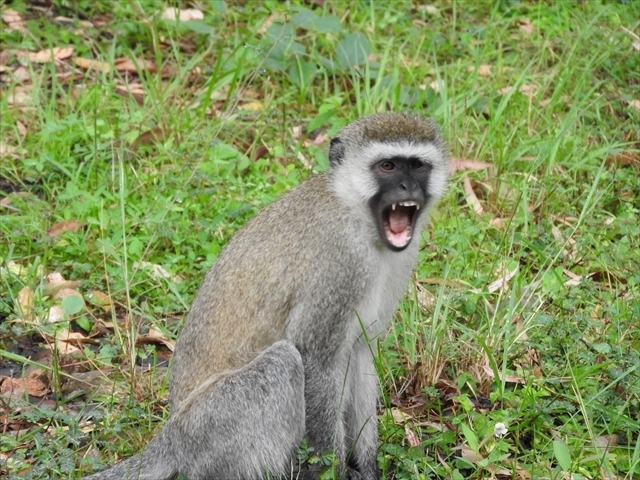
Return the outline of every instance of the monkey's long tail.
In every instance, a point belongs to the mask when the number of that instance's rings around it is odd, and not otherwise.
[[[148,444],[143,452],[127,459],[105,470],[83,478],[82,480],[172,480],[176,478],[178,474],[177,468],[175,467],[169,439],[169,429],[165,428]]]

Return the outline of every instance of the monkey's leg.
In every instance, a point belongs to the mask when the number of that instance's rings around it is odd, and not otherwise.
[[[348,365],[346,385],[349,401],[345,409],[345,421],[347,444],[350,455],[350,467],[354,467],[358,474],[350,470],[350,476],[354,479],[376,480],[380,478],[380,474],[377,463],[378,435],[377,409],[378,387],[378,379],[372,355],[368,345],[359,341],[355,346]]]
[[[82,480],[171,480],[177,477],[178,471],[173,454],[173,449],[171,443],[171,427],[165,429],[159,434],[148,444],[143,452],[127,459],[106,470],[87,476]]]
[[[289,341],[284,340],[275,343],[244,367],[209,381],[195,391],[184,401],[176,415],[172,417],[173,437],[172,443],[177,447],[175,454],[180,473],[190,480],[250,480],[276,477],[290,472],[292,452],[304,437],[305,426],[304,373],[300,352]]]
[[[290,470],[292,452],[303,438],[305,427],[304,372],[300,354],[290,342],[284,340],[275,343],[243,368],[212,378],[189,395],[158,436],[146,447],[145,451],[102,472],[89,476],[84,480],[172,480],[180,473],[190,480],[251,480],[287,474]]]
[[[344,380],[344,369],[341,362],[330,359],[319,360],[310,354],[303,356],[305,367],[306,436],[309,446],[313,448],[316,454],[321,454],[333,453],[338,463],[337,470],[338,478],[342,479],[346,477],[347,466],[346,461],[345,434],[343,417],[342,413],[345,401]],[[324,465],[319,464],[315,465],[307,465],[299,474],[298,478],[305,480],[318,479],[319,471]]]

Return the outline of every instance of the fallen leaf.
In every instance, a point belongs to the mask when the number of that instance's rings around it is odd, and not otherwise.
[[[67,47],[54,47],[50,49],[42,50],[38,52],[27,52],[27,56],[32,62],[39,63],[46,63],[50,62],[54,60],[62,60],[71,57],[74,51],[74,46],[69,46]]]
[[[523,32],[529,34],[534,33],[536,29],[531,22],[532,21],[528,18],[524,18],[524,19],[519,20],[519,29]]]
[[[476,195],[470,182],[469,178],[465,177],[463,181],[464,188],[466,195],[466,199],[468,203],[472,206],[474,210],[478,215],[482,215],[484,212],[482,205]]]
[[[169,20],[179,20],[183,22],[195,20],[203,20],[204,16],[203,12],[197,9],[188,9],[166,8],[161,17],[161,18]]]
[[[477,160],[462,158],[452,158],[450,164],[450,173],[460,170],[471,170],[475,171],[480,170],[491,168],[494,166],[491,163],[483,162]]]
[[[20,31],[24,33],[28,32],[25,25],[24,21],[18,12],[12,9],[8,9],[3,11],[1,17],[4,22],[8,25],[7,31]]]
[[[526,383],[524,378],[513,375],[506,375],[502,376],[499,370],[498,375],[500,380],[509,383],[513,383],[522,384]],[[488,376],[493,379],[495,376],[493,369],[488,365],[483,365],[483,369]]]
[[[102,310],[106,312],[110,312],[113,306],[109,295],[97,290],[90,290],[85,296],[86,300],[91,304],[98,307],[102,308]]]
[[[624,152],[612,155],[607,158],[606,162],[609,166],[630,167],[635,167],[636,169],[640,169],[640,152]]]
[[[17,107],[30,105],[34,103],[34,100],[31,94],[31,88],[16,86],[12,92],[8,93],[5,97],[8,105],[17,106]]]
[[[131,58],[119,58],[114,61],[114,67],[120,72],[137,73],[141,71],[145,71],[156,72],[156,67],[154,62],[149,60],[142,59],[138,59],[134,62]]]
[[[139,336],[136,340],[136,344],[162,344],[166,346],[172,353],[175,349],[175,342],[168,338],[161,330],[154,326],[152,326],[149,331],[147,335],[143,336]]]
[[[499,278],[487,286],[487,290],[492,293],[498,290],[506,288],[509,281],[515,276],[519,269],[518,264],[511,270],[506,272]]]
[[[513,88],[512,86],[508,86],[497,90],[497,93],[501,95],[505,95],[509,93],[513,90]]]
[[[636,110],[640,110],[640,99],[635,99],[628,102],[630,106],[636,109]]]
[[[68,355],[82,352],[82,349],[78,346],[82,341],[87,339],[86,335],[76,332],[72,332],[65,328],[58,330],[55,336],[56,350],[63,355]],[[48,345],[50,349],[54,346]]]
[[[99,71],[103,73],[108,73],[111,69],[111,65],[108,63],[92,59],[81,57],[75,57],[74,60],[74,64],[80,68],[86,70],[94,70]]]
[[[18,293],[16,300],[20,316],[26,320],[31,320],[33,316],[33,311],[35,304],[35,293],[31,287],[25,285]]]
[[[244,110],[255,111],[260,111],[263,109],[263,105],[261,102],[257,101],[251,101],[240,105],[240,108]]]
[[[25,125],[19,120],[17,120],[16,123],[16,127],[18,132],[21,137],[26,137],[27,133],[27,129]]]
[[[636,50],[640,51],[640,36],[639,36],[632,31],[622,26],[620,28],[626,32],[628,34],[634,39],[634,42],[632,43],[632,47]]]
[[[47,317],[47,322],[52,323],[57,323],[65,320],[65,316],[62,307],[58,305],[54,305],[49,309]]]
[[[116,93],[117,93],[123,96],[133,96],[137,103],[141,105],[144,103],[144,89],[140,83],[132,83],[127,85],[116,85]]]
[[[17,146],[8,145],[1,142],[0,143],[0,158],[11,156],[15,158],[17,157],[13,154],[17,151]]]
[[[53,296],[60,290],[64,288],[69,289],[75,289],[80,285],[80,281],[75,281],[67,280],[58,272],[52,272],[46,276],[47,282],[43,288],[44,295]]]
[[[478,67],[478,75],[487,77],[492,75],[492,69],[491,65],[483,64]]]
[[[420,441],[417,435],[410,429],[408,425],[405,425],[404,430],[405,430],[405,434],[409,443],[411,447],[416,447],[420,446]]]
[[[498,229],[500,229],[506,226],[510,220],[509,218],[499,217],[495,217],[490,220],[489,224],[494,227]]]
[[[179,276],[173,275],[169,272],[160,265],[151,263],[146,261],[139,262],[134,262],[134,268],[139,269],[147,269],[151,270],[152,277],[158,279],[171,279],[175,283],[180,283],[184,280]]]
[[[538,89],[538,87],[534,85],[526,84],[524,84],[519,87],[518,91],[523,94],[530,97],[534,96]]]
[[[23,83],[31,81],[31,73],[27,68],[23,66],[19,66],[11,72],[13,79],[18,83]]]
[[[257,30],[258,34],[265,34],[271,25],[277,20],[282,20],[282,16],[279,12],[275,12],[271,14],[267,17],[267,18]]]
[[[4,378],[0,386],[0,395],[11,397],[23,397],[27,394],[36,397],[41,397],[49,393],[50,389],[47,383],[44,382],[41,378],[35,377],[16,378],[6,377],[0,377],[0,379]]]
[[[391,414],[395,424],[401,425],[404,425],[410,418],[406,413],[401,410],[397,408],[392,408],[391,410]]]
[[[59,235],[64,232],[72,232],[77,230],[87,224],[83,222],[79,222],[75,219],[63,221],[57,223],[48,230],[47,233],[49,236],[54,237]]]

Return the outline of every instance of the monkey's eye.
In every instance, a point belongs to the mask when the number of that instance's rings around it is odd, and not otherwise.
[[[384,171],[388,171],[387,172],[391,171],[395,169],[395,165],[393,162],[389,161],[385,161],[380,164],[380,168]]]
[[[418,160],[414,159],[415,160],[412,160],[410,164],[410,168],[413,170],[416,170],[421,168],[424,167],[424,163]]]

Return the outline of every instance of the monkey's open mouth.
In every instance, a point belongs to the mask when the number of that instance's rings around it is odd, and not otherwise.
[[[382,219],[385,238],[389,245],[395,249],[400,250],[404,249],[410,243],[412,236],[416,219],[420,206],[417,202],[411,201],[406,201],[395,203],[383,211]]]

